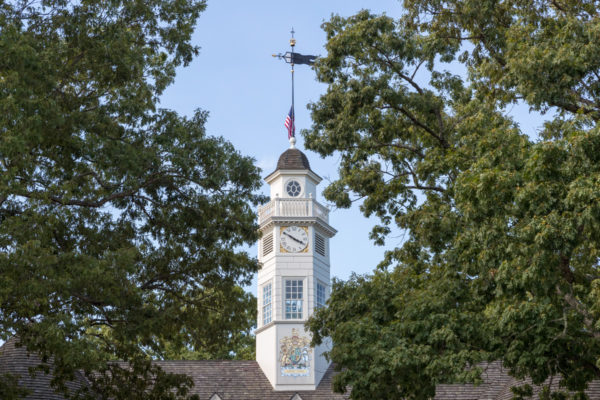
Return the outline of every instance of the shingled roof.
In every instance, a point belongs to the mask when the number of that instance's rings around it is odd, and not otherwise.
[[[298,394],[302,400],[344,400],[349,398],[349,394],[343,395],[331,392],[333,372],[332,366],[328,369],[316,390],[312,391],[274,391],[271,385],[256,361],[226,360],[219,360],[213,361],[201,360],[199,361],[156,361],[157,365],[167,372],[179,374],[186,374],[192,378],[194,386],[189,394],[198,394],[201,400],[211,400],[216,393],[221,400],[289,400]],[[17,346],[17,338],[10,338],[0,349],[0,375],[8,373],[19,376],[19,386],[28,388],[30,394],[24,399],[29,400],[65,400],[64,396],[55,392],[50,383],[52,376],[39,371],[32,377],[29,372],[29,368],[34,368],[40,364],[41,360],[37,355],[28,353],[25,347]],[[67,383],[67,387],[73,392],[88,384],[83,374],[77,374],[75,380]]]
[[[35,354],[29,354],[25,347],[18,346],[17,338],[12,337],[4,345],[0,347],[0,375],[9,374],[18,376],[19,381],[19,385],[28,389],[30,393],[25,399],[28,400],[65,400],[63,395],[55,392],[50,383],[52,378],[52,374],[47,374],[41,371],[37,371],[32,375],[29,371],[41,364],[41,358]],[[74,381],[67,382],[66,385],[70,392],[74,392],[87,385],[87,381],[82,374],[76,373]]]
[[[479,386],[468,384],[441,384],[436,387],[436,391],[435,400],[511,400],[513,397],[512,387],[518,387],[527,384],[531,385],[530,379],[522,380],[516,379],[508,375],[508,372],[499,361],[481,365],[483,369],[481,377],[483,381]],[[596,400],[600,399],[600,381],[591,381],[586,392],[590,400]],[[555,378],[546,382],[546,384],[550,384],[553,390],[559,390],[559,380],[556,376]],[[540,387],[532,385],[533,389],[533,399],[539,399]]]
[[[494,362],[482,366],[483,370],[481,377],[484,382],[477,386],[470,384],[443,384],[436,386],[435,400],[471,400],[475,399],[486,400],[495,400],[507,384],[513,380],[502,366],[500,362]]]
[[[277,164],[277,170],[281,169],[302,170],[310,170],[310,165],[308,159],[304,153],[299,150],[295,148],[291,148],[283,152],[280,157]]]
[[[219,360],[217,361],[159,361],[155,362],[166,372],[189,375],[195,383],[190,394],[197,394],[201,400],[344,400],[349,399],[349,393],[343,394],[332,393],[332,378],[335,373],[331,365],[315,391],[274,391],[256,361]],[[482,382],[479,386],[468,384],[446,384],[437,386],[435,400],[510,400],[512,396],[511,387],[531,383],[527,380],[520,380],[510,377],[499,361],[483,365]],[[33,377],[29,373],[29,369],[37,366],[41,360],[35,354],[28,354],[26,348],[17,346],[17,340],[13,338],[0,347],[0,375],[7,373],[20,375],[19,384],[29,389],[31,393],[25,400],[64,400],[63,396],[54,392],[50,384],[51,376],[38,371]],[[586,391],[590,400],[600,400],[600,381],[592,381]],[[77,374],[74,381],[67,383],[68,388],[74,391],[88,383],[82,374]],[[558,379],[554,379],[550,384],[554,389],[558,389]],[[539,398],[539,387],[534,387],[534,399]]]
[[[223,400],[289,400],[298,394],[302,400],[342,400],[350,398],[348,393],[344,395],[332,392],[332,377],[334,373],[333,368],[330,366],[315,391],[274,391],[270,383],[256,361],[225,360],[217,361],[161,361],[156,363],[167,372],[189,375],[193,380],[194,384],[190,394],[198,394],[201,400],[209,400],[215,393]]]

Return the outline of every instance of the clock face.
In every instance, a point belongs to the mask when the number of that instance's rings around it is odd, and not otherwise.
[[[305,227],[293,226],[288,227],[282,227],[280,236],[281,248],[286,251],[293,253],[300,252],[306,249],[308,245],[308,229]]]

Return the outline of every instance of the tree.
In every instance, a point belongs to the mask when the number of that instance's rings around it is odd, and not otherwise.
[[[193,349],[215,358],[228,346],[245,342],[240,332],[248,332],[254,319],[254,299],[238,287],[249,282],[258,262],[239,248],[257,240],[254,208],[263,198],[254,194],[259,186],[259,173],[251,158],[244,157],[222,138],[208,136],[203,127],[207,114],[200,110],[190,119],[157,107],[159,96],[174,78],[176,66],[187,65],[199,50],[189,43],[194,25],[205,4],[200,0],[85,0],[77,2],[13,0],[0,5],[0,223],[0,338],[17,335],[20,343],[43,358],[42,370],[52,364],[56,390],[66,390],[64,384],[78,369],[85,373],[94,392],[80,395],[107,398],[185,398],[192,381],[187,377],[166,374],[150,362],[152,357]],[[0,380],[0,393],[10,393],[14,388],[8,379]],[[122,359],[127,364],[109,362]]]
[[[380,245],[395,228],[407,231],[407,241],[388,253],[372,275],[334,282],[328,308],[320,310],[309,324],[317,343],[329,335],[334,344],[329,356],[341,372],[334,378],[337,390],[352,386],[352,398],[430,398],[438,383],[477,381],[482,361],[501,360],[513,376],[541,384],[550,376],[561,377],[561,389],[580,395],[590,380],[600,378],[600,277],[598,264],[600,245],[600,25],[598,1],[470,0],[405,0],[405,14],[397,20],[363,11],[349,18],[334,17],[323,25],[327,35],[327,55],[316,63],[317,78],[328,85],[327,92],[311,107],[313,127],[303,133],[308,147],[325,156],[341,152],[340,177],[325,190],[325,196],[339,207],[347,207],[356,199],[364,199],[360,207],[365,216],[376,215],[382,222],[373,228],[372,239]],[[516,102],[548,114],[541,132],[524,132],[507,112]],[[467,71],[462,75],[451,72],[458,64]],[[522,397],[529,389],[525,386],[514,391]]]

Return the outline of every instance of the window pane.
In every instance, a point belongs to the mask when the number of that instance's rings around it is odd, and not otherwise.
[[[325,306],[325,305],[326,297],[325,299],[326,294],[325,285],[324,285],[319,282],[317,282],[316,289],[316,308],[320,308]]]
[[[268,324],[272,319],[272,287],[271,282],[263,286],[263,306],[262,310],[263,320],[263,325]]]
[[[303,280],[285,280],[285,296],[284,311],[285,319],[303,319]]]

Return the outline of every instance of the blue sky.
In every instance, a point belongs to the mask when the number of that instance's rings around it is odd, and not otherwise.
[[[175,110],[184,115],[191,115],[197,107],[210,112],[207,128],[209,134],[222,136],[230,141],[244,154],[254,157],[265,176],[274,170],[279,155],[288,148],[287,134],[283,124],[290,106],[290,67],[282,61],[274,58],[270,54],[289,51],[290,29],[294,28],[297,41],[296,51],[303,54],[324,55],[325,35],[320,26],[334,14],[349,16],[364,8],[398,17],[402,12],[402,2],[394,0],[359,1],[355,0],[306,0],[299,2],[284,0],[274,1],[208,0],[208,7],[199,20],[193,40],[201,49],[200,55],[187,67],[179,69],[175,83],[162,96],[161,106]],[[331,242],[331,275],[346,280],[352,272],[362,274],[370,272],[382,259],[385,248],[374,246],[367,236],[377,220],[368,220],[359,213],[358,206],[348,210],[332,210],[329,223],[339,231]],[[310,116],[305,104],[316,101],[327,88],[316,81],[314,72],[307,66],[296,66],[296,131],[310,126]],[[324,178],[319,188],[323,190],[328,180],[336,179],[339,157],[321,159],[317,154],[304,150],[302,139],[298,134],[298,147],[306,153],[315,172]],[[528,113],[527,108],[515,106],[508,110],[533,135],[543,119],[538,115]],[[402,243],[403,236],[388,238],[387,247],[394,247]],[[257,254],[255,246],[249,250],[251,254]],[[262,193],[269,193],[265,184]],[[322,195],[318,201],[324,202]]]
[[[201,49],[200,55],[187,67],[179,70],[175,82],[162,97],[161,106],[175,110],[184,115],[191,115],[196,107],[210,112],[207,126],[208,134],[222,136],[233,143],[243,154],[254,157],[264,176],[273,171],[279,155],[289,147],[284,121],[291,104],[290,68],[284,61],[273,58],[271,54],[289,51],[290,29],[294,28],[297,41],[296,51],[303,54],[324,55],[325,34],[320,26],[334,13],[349,16],[364,8],[379,12],[385,11],[390,15],[400,15],[401,2],[388,0],[374,1],[345,1],[333,0],[293,2],[289,1],[262,1],[254,2],[225,0],[209,1],[207,9],[200,18],[193,40]],[[329,223],[339,231],[330,243],[332,275],[346,280],[352,272],[369,273],[383,257],[384,248],[374,246],[367,237],[375,220],[369,221],[361,215],[356,206],[349,210],[332,210]],[[310,116],[305,104],[317,100],[327,87],[317,82],[314,73],[307,65],[300,65],[296,67],[295,86],[296,122],[297,131],[310,126]],[[312,169],[324,179],[319,186],[322,191],[328,182],[336,178],[339,159],[335,157],[322,159],[316,154],[305,150],[301,136],[297,134],[298,146],[308,156]],[[389,245],[401,244],[402,238],[391,238]],[[255,246],[249,250],[252,255],[257,251]],[[268,193],[266,183],[262,193]],[[325,204],[323,197],[317,199]]]

